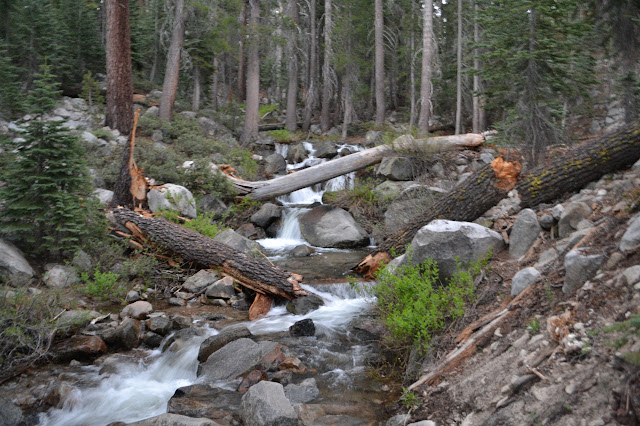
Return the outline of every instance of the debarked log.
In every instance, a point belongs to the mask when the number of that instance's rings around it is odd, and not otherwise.
[[[306,295],[305,291],[301,289],[300,284],[301,276],[280,269],[262,261],[258,260],[228,246],[187,228],[160,218],[145,217],[125,208],[114,209],[113,213],[118,222],[130,229],[134,235],[145,237],[163,249],[179,256],[184,260],[205,267],[215,268],[231,276],[241,285],[262,294],[277,298],[291,299]]]

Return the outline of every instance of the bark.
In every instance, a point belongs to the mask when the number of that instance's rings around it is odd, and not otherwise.
[[[375,17],[374,21],[375,35],[375,82],[376,104],[376,117],[375,122],[377,126],[381,126],[384,124],[385,116],[385,104],[384,85],[385,81],[384,70],[384,51],[383,32],[384,28],[383,11],[383,5],[382,0],[375,0]]]
[[[129,2],[124,0],[106,0],[106,65],[107,77],[106,110],[105,124],[111,128],[119,130],[123,135],[130,135],[132,128],[133,102],[132,66],[131,61],[129,11]]]
[[[279,298],[292,299],[306,294],[299,286],[300,276],[282,270],[257,260],[224,244],[215,241],[199,233],[160,218],[150,218],[139,215],[128,209],[115,209],[113,213],[118,222],[130,229],[138,237],[146,238],[163,249],[180,256],[184,261],[191,262],[202,267],[215,268],[231,276],[241,285],[261,294]]]
[[[317,45],[316,22],[316,0],[309,0],[310,39],[308,71],[308,79],[307,90],[305,96],[305,104],[302,128],[303,132],[308,132],[311,124],[313,112],[316,106],[318,94],[317,93]]]
[[[433,0],[426,0],[425,3],[423,23],[423,47],[422,62],[421,85],[420,99],[421,105],[418,126],[419,134],[425,137],[428,133],[429,122],[431,113],[432,74],[433,44]]]
[[[462,131],[462,33],[462,0],[458,0],[458,26],[457,55],[457,90],[456,111],[455,134],[460,134]]]
[[[213,61],[213,69],[211,89],[212,109],[217,110],[219,106],[218,102],[219,86],[219,61],[216,56]]]
[[[293,25],[289,34],[288,46],[289,54],[288,79],[286,117],[285,119],[287,130],[294,133],[297,129],[297,108],[298,86],[298,54],[297,56],[298,45],[297,41],[299,14],[297,0],[289,0],[289,8],[288,13]]]
[[[247,51],[247,74],[246,89],[247,93],[244,128],[242,136],[242,142],[245,146],[258,138],[259,112],[259,97],[260,69],[258,24],[260,7],[260,0],[250,0],[249,21],[249,30],[250,36]]]
[[[134,160],[135,134],[140,108],[135,112],[133,127],[128,143],[125,148],[122,159],[119,174],[114,185],[114,194],[111,203],[112,207],[121,206],[132,208],[137,204],[146,200],[146,180],[144,179],[143,170],[137,167]]]
[[[193,81],[194,86],[193,88],[192,107],[192,111],[198,112],[200,105],[201,79],[201,72],[200,67],[196,65],[193,70],[194,74]]]
[[[179,78],[181,54],[184,41],[184,0],[176,0],[174,21],[170,44],[168,53],[159,112],[159,117],[169,121],[172,119]]]
[[[433,138],[418,140],[411,144],[403,144],[396,142],[391,146],[383,145],[352,154],[280,177],[266,181],[250,182],[228,176],[234,187],[240,194],[245,195],[255,200],[264,200],[290,193],[296,190],[310,186],[369,166],[377,163],[394,149],[409,150],[417,149],[431,151],[455,149],[460,148],[465,149],[480,145],[485,141],[482,135],[467,134],[463,135]]]
[[[322,132],[326,132],[330,130],[331,126],[330,113],[330,107],[332,91],[331,70],[332,46],[332,29],[333,25],[332,20],[332,0],[325,0],[325,18],[324,35],[325,47],[324,51],[323,76],[322,102],[321,121],[321,128]]]
[[[238,80],[238,101],[243,103],[246,99],[246,67],[245,48],[244,37],[241,35],[238,45],[239,49]],[[239,20],[241,26],[246,30],[248,23],[247,17],[248,15],[248,8],[249,0],[244,0],[243,5],[242,11]]]
[[[474,71],[473,80],[473,108],[472,123],[473,133],[479,133],[483,131],[485,127],[483,110],[479,93],[481,91],[480,78],[479,71],[480,73],[480,67],[479,50],[477,46],[480,41],[480,35],[479,24],[477,20],[478,16],[478,8],[477,1],[474,1],[474,44],[473,57],[474,55],[473,64]]]

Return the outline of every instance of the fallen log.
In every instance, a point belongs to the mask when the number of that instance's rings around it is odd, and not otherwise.
[[[238,193],[256,200],[265,200],[290,193],[366,167],[380,162],[384,156],[396,149],[403,150],[424,150],[435,151],[472,148],[481,145],[485,140],[484,136],[477,134],[463,134],[465,135],[446,136],[415,140],[400,137],[390,145],[382,145],[352,154],[304,169],[291,174],[266,181],[247,181],[231,176],[227,176]]]
[[[118,222],[130,229],[136,237],[146,239],[159,246],[163,249],[180,256],[183,260],[203,266],[217,269],[233,277],[239,284],[260,294],[276,298],[291,299],[306,295],[305,291],[301,289],[299,283],[301,276],[284,271],[267,263],[262,262],[228,246],[189,229],[160,218],[145,217],[124,208],[116,208],[113,213]]]

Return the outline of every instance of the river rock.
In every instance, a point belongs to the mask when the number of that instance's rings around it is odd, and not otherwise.
[[[213,213],[212,218],[216,220],[221,218],[223,214],[227,209],[228,207],[221,199],[216,196],[212,194],[206,194],[199,199],[197,203],[197,211],[204,213]]]
[[[402,259],[397,262],[400,266],[408,263],[419,264],[431,258],[437,262],[439,268],[440,278],[443,283],[456,272],[456,256],[464,263],[474,262],[484,256],[492,249],[495,255],[505,246],[501,235],[480,225],[474,223],[443,220],[436,220],[420,229],[411,242],[410,249],[412,256],[403,255]]]
[[[300,218],[300,229],[303,236],[311,245],[320,247],[349,248],[364,246],[369,243],[369,238],[366,232],[354,219],[348,212],[340,208],[322,205],[314,208]]]
[[[253,336],[247,327],[243,326],[235,327],[223,329],[219,334],[208,337],[200,346],[198,357],[199,362],[206,362],[210,355],[233,341],[243,338],[250,338]]]
[[[393,156],[395,157],[387,157],[383,158],[377,171],[377,174],[393,181],[410,181],[418,175],[418,169],[415,163],[410,158]]]
[[[288,302],[286,306],[287,311],[295,315],[305,315],[310,312],[315,310],[324,305],[324,300],[318,296],[310,292],[308,295],[302,297],[296,298]]]
[[[66,400],[69,396],[76,388],[66,383],[62,383],[58,384],[55,384],[53,388],[49,392],[44,399],[45,403],[53,407],[61,408]]]
[[[289,328],[289,332],[292,337],[314,336],[316,331],[315,325],[312,319],[308,318],[296,322],[291,326]]]
[[[129,317],[140,320],[141,319],[146,319],[149,314],[153,312],[153,308],[150,302],[144,301],[138,301],[128,305],[124,308],[120,314],[121,318]]]
[[[212,387],[206,384],[196,384],[194,385],[178,388],[167,404],[167,412],[192,417],[207,418],[223,424],[231,424],[236,423],[241,419],[239,414],[242,395],[240,393],[224,389]]]
[[[242,236],[231,229],[227,229],[215,237],[214,240],[227,245],[248,255],[253,255],[260,251],[261,247],[259,243],[250,240]]]
[[[320,393],[315,378],[309,378],[304,380],[299,384],[289,384],[284,387],[285,396],[288,398],[291,403],[307,403],[319,397]]]
[[[562,290],[565,293],[571,293],[580,287],[588,280],[594,276],[606,258],[601,254],[587,255],[583,249],[577,249],[569,252],[565,257],[565,281]]]
[[[629,226],[627,230],[623,235],[620,244],[620,250],[625,251],[634,249],[640,246],[640,215],[638,215],[633,219],[631,220]]]
[[[583,220],[590,216],[593,210],[584,202],[572,202],[565,208],[560,217],[558,225],[558,233],[560,238],[566,237],[578,229],[578,224]]]
[[[296,164],[301,162],[308,158],[308,153],[304,146],[300,143],[290,144],[287,155],[287,161],[292,164]]]
[[[286,172],[286,161],[284,157],[277,153],[275,153],[268,156],[263,160],[265,161],[264,168],[264,173],[267,177],[271,177],[277,174]]]
[[[34,270],[27,261],[21,251],[12,244],[5,240],[0,239],[0,276],[6,278],[10,284],[17,285],[26,285],[30,283],[35,274]]]
[[[316,253],[314,249],[304,244],[302,244],[297,246],[291,251],[291,255],[295,257],[305,257],[309,256],[314,253]]]
[[[272,203],[264,203],[258,211],[252,215],[250,219],[253,224],[260,227],[265,229],[269,227],[273,222],[281,217],[282,213],[282,208]]]
[[[255,426],[270,426],[276,424],[282,426],[297,426],[299,423],[296,413],[286,396],[282,385],[274,382],[263,381],[250,388],[248,392],[242,397],[242,409],[241,414],[245,424]]]
[[[140,345],[140,339],[141,325],[138,320],[131,318],[125,318],[115,331],[114,340],[116,344],[127,349],[132,349]]]
[[[98,336],[87,336],[77,335],[67,339],[66,339],[54,347],[53,352],[55,361],[60,363],[67,362],[73,359],[79,360],[95,357],[107,351],[107,346],[103,339]]]
[[[322,141],[318,142],[314,143],[315,154],[314,152],[315,157],[320,158],[325,158],[327,159],[335,157],[338,153],[337,149],[334,143],[330,141]]]
[[[65,265],[53,265],[48,269],[43,278],[45,285],[50,288],[66,288],[71,286],[80,282],[80,278],[76,272],[72,267]]]
[[[202,269],[187,279],[182,286],[183,290],[193,293],[197,293],[207,287],[215,283],[220,279],[220,275],[217,271],[205,269]]]
[[[170,319],[165,316],[155,316],[146,320],[146,326],[149,331],[156,333],[163,336],[167,335],[171,331],[172,323]]]
[[[143,333],[142,340],[145,344],[151,348],[155,348],[159,347],[164,339],[163,336],[160,335],[156,333],[149,331]]]
[[[236,232],[242,236],[251,240],[256,240],[263,239],[267,237],[265,230],[262,228],[258,227],[251,223],[246,223],[237,228]]]
[[[17,425],[22,424],[23,418],[22,410],[8,399],[4,397],[0,396],[0,425],[5,426]]]
[[[250,339],[246,338],[242,338],[233,341],[210,355],[205,363],[201,364],[197,375],[206,383],[214,382],[218,380],[232,380],[255,368],[260,365],[263,357],[276,348],[279,344],[275,342],[265,341],[257,343]]]
[[[269,380],[267,374],[262,370],[255,369],[246,374],[239,386],[237,391],[242,394],[246,393],[249,389],[251,387],[260,382],[260,381]]]
[[[541,276],[540,272],[536,268],[532,267],[527,267],[517,272],[512,279],[511,292],[511,296],[516,296],[519,294],[530,285],[537,281]]]
[[[291,358],[287,358],[282,361],[279,365],[279,369],[282,370],[292,371],[294,373],[301,373],[299,374],[305,373],[307,369],[300,359],[296,357]]]
[[[509,253],[512,258],[519,258],[525,255],[529,249],[537,239],[542,229],[538,221],[536,213],[532,210],[527,208],[522,210],[518,215],[512,229],[510,236]]]
[[[154,213],[161,210],[171,210],[178,211],[184,216],[191,218],[196,218],[196,204],[193,195],[188,189],[183,186],[168,183],[150,190],[147,195],[150,210]]]
[[[128,426],[218,426],[221,424],[206,418],[194,418],[176,414],[168,413],[163,414],[139,421],[125,424]]]
[[[235,296],[235,290],[233,284],[233,278],[229,276],[225,276],[225,277],[217,281],[213,284],[208,287],[205,293],[206,297],[210,298],[223,299],[228,300]]]

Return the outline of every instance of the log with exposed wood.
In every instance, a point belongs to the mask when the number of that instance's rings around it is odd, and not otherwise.
[[[111,203],[112,206],[124,206],[132,208],[146,200],[146,193],[147,187],[145,178],[143,174],[143,170],[137,166],[134,160],[134,153],[136,129],[140,111],[139,107],[135,112],[132,131],[129,140],[122,157],[119,174],[114,186],[114,194]]]
[[[390,145],[382,145],[352,154],[304,169],[291,174],[266,181],[251,182],[229,176],[233,186],[241,194],[256,200],[265,200],[290,193],[366,167],[380,162],[384,156],[396,149],[401,150],[428,150],[432,151],[473,148],[481,145],[485,140],[484,136],[479,134],[466,134],[462,135],[437,137],[416,140],[400,137]]]
[[[139,239],[148,240],[152,243],[171,253],[178,255],[185,261],[194,263],[201,266],[215,268],[233,277],[239,284],[260,294],[274,298],[293,299],[307,294],[300,286],[301,276],[283,270],[249,256],[222,243],[218,242],[199,233],[161,218],[146,217],[124,208],[114,209],[113,213],[118,222],[129,229]],[[259,298],[263,305],[265,298]]]
[[[521,197],[521,207],[533,207],[553,200],[568,192],[577,190],[608,173],[628,167],[640,158],[640,122],[636,122],[576,147],[547,165],[542,165],[518,177],[516,172],[517,183],[510,181],[508,186],[501,188],[495,184],[500,181],[498,177],[498,168],[492,175],[492,167],[487,166],[469,176],[465,181],[435,203],[424,216],[384,239],[380,246],[358,264],[354,270],[365,276],[372,276],[382,262],[390,259],[389,253],[402,254],[406,247],[421,228],[436,219],[445,219],[463,221],[473,221],[500,201],[513,185]]]

